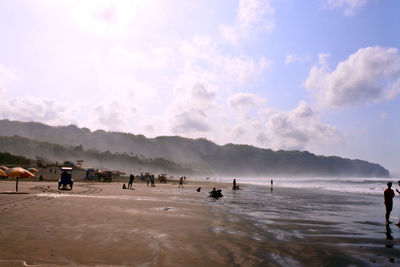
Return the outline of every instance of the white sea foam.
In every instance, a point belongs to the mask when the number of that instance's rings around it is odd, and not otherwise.
[[[399,187],[397,184],[397,178],[378,178],[380,177],[366,178],[359,177],[351,178],[292,178],[272,178],[274,183],[273,186],[276,187],[303,188],[319,190],[327,190],[331,191],[364,194],[381,195],[384,190],[385,190],[387,182],[391,181],[393,184],[393,188]],[[267,178],[240,178],[236,179],[238,183],[266,186],[270,186],[271,177]],[[233,178],[222,178],[222,182],[232,182]]]

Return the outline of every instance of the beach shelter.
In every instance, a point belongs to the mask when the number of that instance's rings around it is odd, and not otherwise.
[[[0,176],[7,177],[8,176],[6,172],[1,169],[0,170]]]
[[[18,192],[18,182],[19,178],[25,178],[34,177],[35,175],[28,171],[23,168],[19,167],[13,167],[15,168],[8,169],[6,172],[9,177],[15,177],[16,179],[16,192]]]

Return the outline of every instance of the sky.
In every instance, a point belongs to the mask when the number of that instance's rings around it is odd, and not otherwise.
[[[103,1],[0,0],[0,119],[41,122],[51,125],[75,125],[93,130],[123,131],[153,137],[164,135],[177,135],[192,138],[206,138],[220,145],[229,143],[246,144],[277,150],[306,150],[319,155],[333,155],[379,163],[393,174],[400,176],[400,33],[400,1],[394,0],[233,0]]]

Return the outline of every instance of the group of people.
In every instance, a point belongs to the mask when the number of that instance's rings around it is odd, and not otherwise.
[[[390,224],[391,222],[389,219],[391,211],[392,211],[393,207],[393,199],[395,195],[394,191],[395,190],[391,189],[392,185],[392,182],[388,182],[387,185],[387,189],[385,189],[384,194],[384,202],[386,209],[386,214],[385,216],[386,220],[386,224]],[[400,219],[399,217],[399,221],[396,225],[400,227]],[[397,188],[396,190],[400,195],[400,192]],[[400,181],[398,181],[398,185],[400,186]]]
[[[148,175],[146,176],[145,177],[145,181],[146,179],[147,186],[155,187],[155,179],[154,175]],[[132,187],[135,177],[132,173],[131,175],[130,173],[129,180],[127,187],[125,186],[127,185],[123,184],[123,189],[132,189]],[[178,188],[183,188],[184,179],[186,179],[186,176],[181,176],[179,180],[179,184]]]
[[[154,175],[150,175],[150,176],[146,178],[147,186],[151,185],[151,187],[155,187],[155,183],[154,182],[155,178]]]

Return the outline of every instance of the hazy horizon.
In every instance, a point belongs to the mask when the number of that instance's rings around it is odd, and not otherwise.
[[[392,175],[400,175],[399,161],[400,110],[400,37],[397,33],[400,26],[400,1],[348,0],[278,1],[274,0],[208,1],[110,1],[106,0],[92,1],[0,1],[0,32],[2,36],[0,55],[0,119],[40,122],[51,125],[75,125],[95,130],[119,131],[151,137],[164,136],[179,136],[191,138],[206,138],[217,144],[245,144],[276,150],[306,150],[318,155],[333,155],[377,163],[388,169]]]

